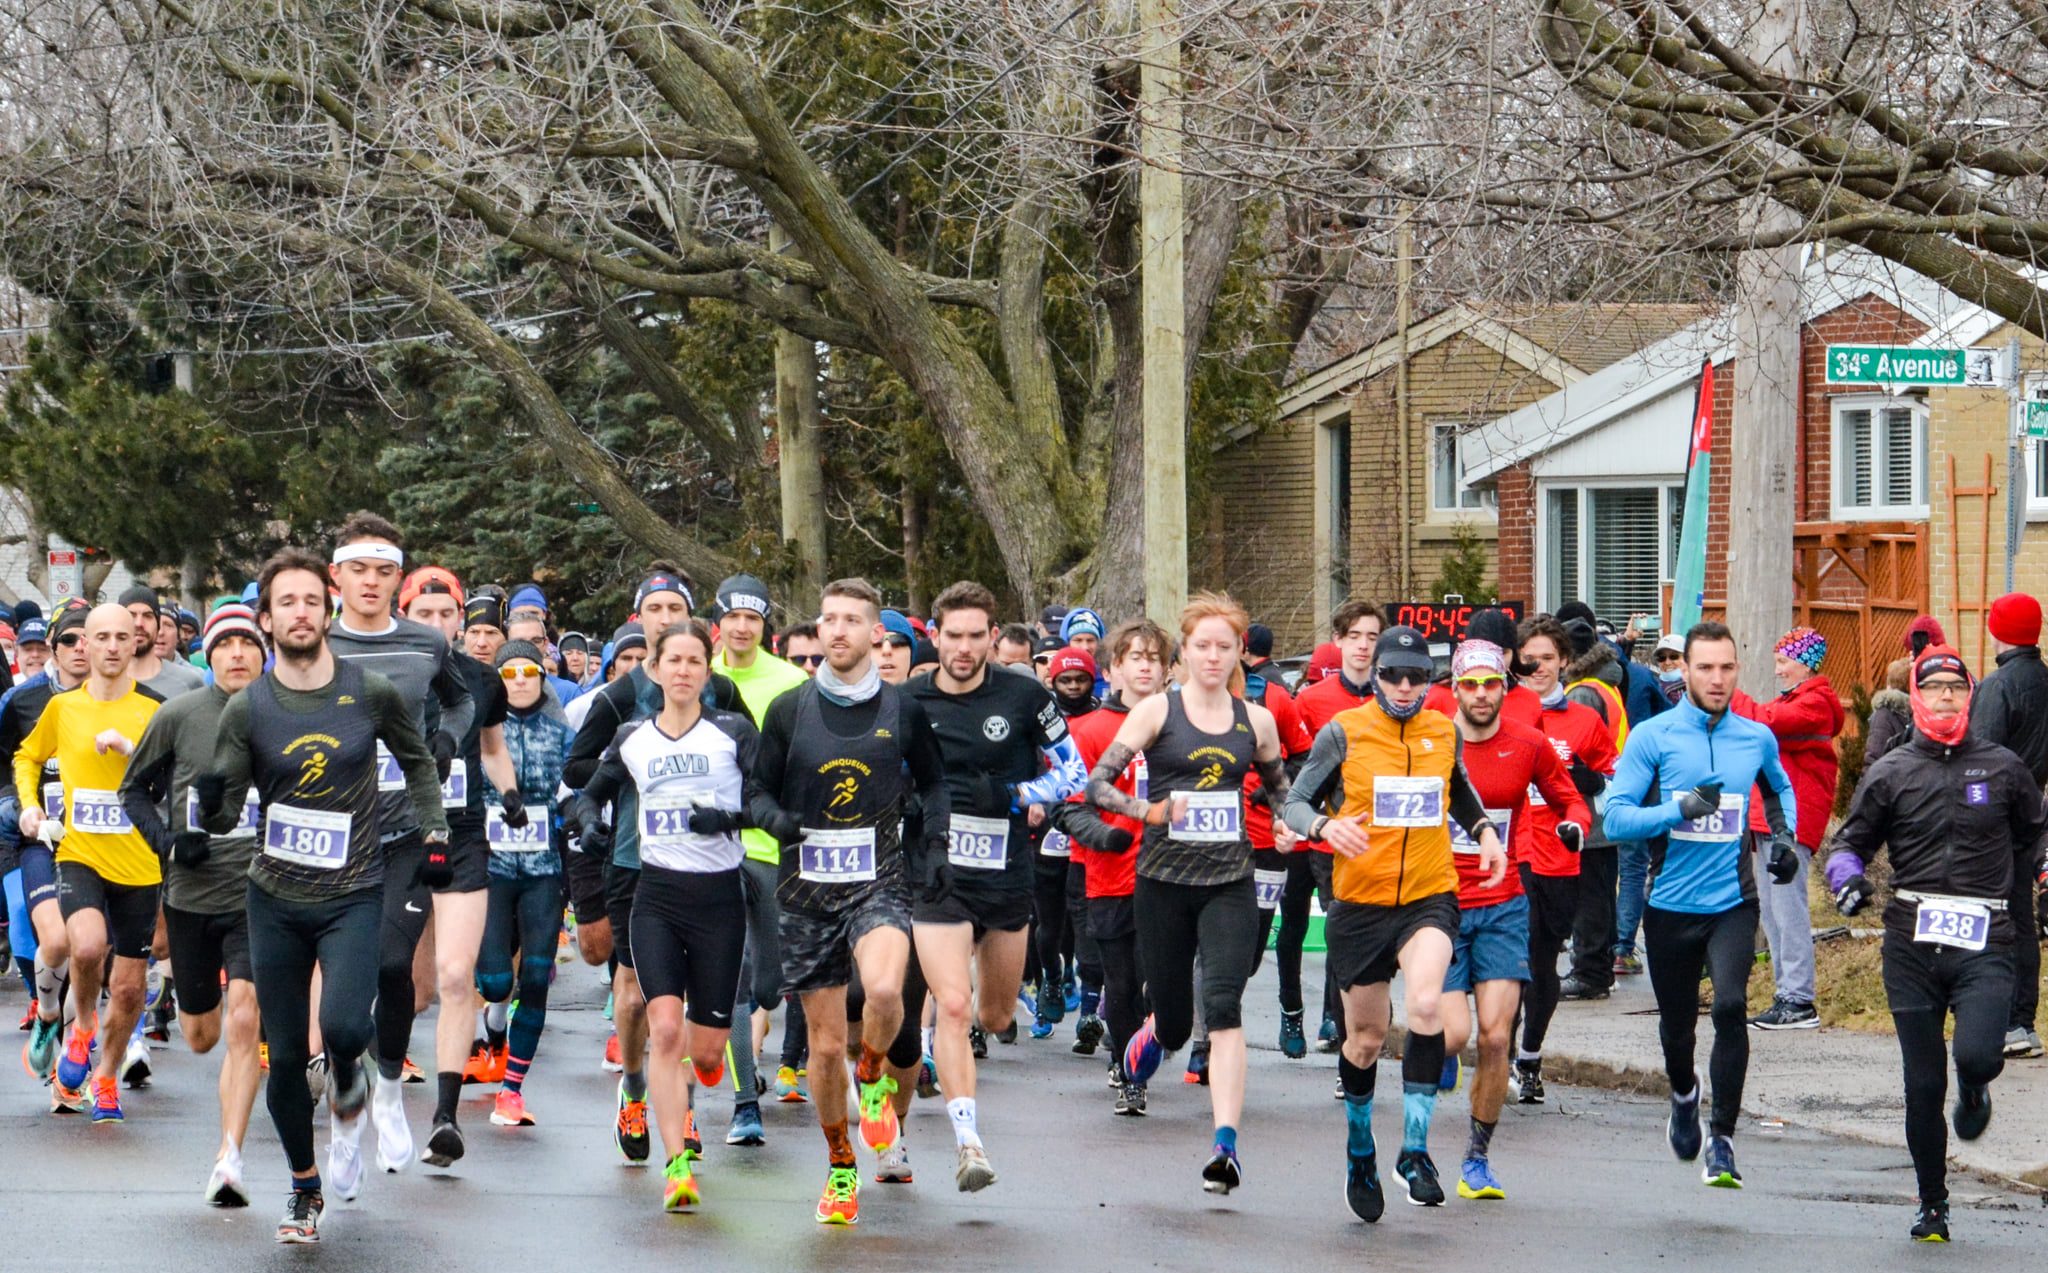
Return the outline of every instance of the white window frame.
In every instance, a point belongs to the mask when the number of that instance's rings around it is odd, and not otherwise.
[[[1876,393],[1835,396],[1830,403],[1830,504],[1833,520],[1927,520],[1929,516],[1928,492],[1930,484],[1928,451],[1929,409],[1924,397]],[[1846,413],[1863,410],[1875,412],[1903,407],[1913,413],[1913,468],[1917,500],[1907,504],[1848,505],[1843,502]],[[1871,487],[1874,501],[1877,497],[1878,477],[1883,468],[1876,449],[1883,444],[1881,433],[1873,427]]]
[[[2026,480],[2025,518],[2029,521],[2048,520],[2048,497],[2037,497],[2034,493],[2044,465],[2048,465],[2048,440],[2026,438],[2022,436],[2020,440],[2023,450]],[[2048,374],[2035,373],[2023,377],[2022,401],[2048,401]],[[2022,428],[2022,423],[2008,420],[2008,428]]]
[[[1449,435],[1453,468],[1457,463],[1456,438],[1471,425],[1460,421],[1434,420],[1427,424],[1427,459],[1428,520],[1442,522],[1453,522],[1483,517],[1489,519],[1497,518],[1497,493],[1491,488],[1476,488],[1454,481],[1454,489],[1448,493],[1441,489],[1438,458],[1443,435]]]
[[[1538,611],[1552,612],[1565,601],[1591,598],[1591,575],[1596,563],[1591,542],[1591,509],[1588,493],[1596,489],[1661,489],[1664,494],[1658,522],[1660,569],[1659,589],[1671,584],[1679,538],[1673,531],[1674,514],[1682,509],[1685,496],[1684,475],[1665,475],[1546,480],[1537,483],[1534,555]],[[1578,559],[1579,598],[1560,596],[1550,557],[1548,513],[1553,491],[1577,491],[1579,536]],[[1629,616],[1601,615],[1603,619],[1625,622]]]

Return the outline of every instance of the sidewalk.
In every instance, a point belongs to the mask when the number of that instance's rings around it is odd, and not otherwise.
[[[1905,1154],[1901,1067],[1896,1041],[1889,1035],[1825,1028],[1807,1031],[1750,1032],[1751,1054],[1744,1096],[1745,1131],[1772,1119],[1900,1149]],[[1561,1004],[1546,1041],[1544,1073],[1549,1080],[1667,1096],[1654,1002],[1646,976],[1620,977],[1611,999]],[[1950,1160],[1964,1169],[2048,1190],[2048,1057],[2010,1062],[1992,1087],[1995,1115],[1985,1136],[1969,1144],[1950,1136]],[[1704,1076],[1712,1027],[1703,1013],[1699,1025],[1698,1067]],[[1396,1025],[1404,1022],[1396,984]]]

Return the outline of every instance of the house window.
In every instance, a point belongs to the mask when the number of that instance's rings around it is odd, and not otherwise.
[[[1840,518],[1923,518],[1927,517],[1926,474],[1927,411],[1924,402],[1891,397],[1857,396],[1835,398],[1833,405],[1834,427],[1833,466],[1836,516]]]
[[[2048,519],[2048,440],[2027,438],[2022,434],[2027,473],[2026,512],[2029,519]],[[2024,399],[2028,402],[2048,402],[2048,376],[2029,376],[2024,381]]]
[[[1352,536],[1352,429],[1350,417],[1347,413],[1321,429],[1327,457],[1328,503],[1324,511],[1327,523],[1330,558],[1324,563],[1325,581],[1331,608],[1338,606],[1350,595]]]
[[[1471,511],[1492,510],[1495,506],[1495,496],[1491,490],[1482,491],[1464,487],[1461,482],[1456,443],[1463,426],[1455,423],[1430,424],[1431,459],[1430,482],[1430,506],[1433,513],[1454,513]]]
[[[1657,614],[1661,611],[1662,585],[1673,574],[1684,488],[1675,484],[1645,485],[1546,485],[1544,495],[1541,608],[1553,611],[1568,600],[1584,599],[1599,616],[1620,625],[1637,613]]]

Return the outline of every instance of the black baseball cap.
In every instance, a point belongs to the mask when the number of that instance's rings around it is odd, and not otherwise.
[[[1426,676],[1433,674],[1434,666],[1426,638],[1415,628],[1404,625],[1396,625],[1383,632],[1375,645],[1374,662],[1376,669],[1387,671],[1402,669],[1420,671]]]

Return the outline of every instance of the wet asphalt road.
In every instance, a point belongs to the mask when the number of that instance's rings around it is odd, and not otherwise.
[[[699,1214],[662,1214],[657,1171],[624,1169],[609,1141],[614,1077],[601,1071],[603,989],[594,970],[565,966],[527,1097],[540,1126],[516,1131],[489,1126],[487,1089],[469,1088],[462,1115],[471,1148],[456,1170],[371,1174],[356,1203],[330,1202],[319,1247],[279,1248],[271,1240],[287,1177],[260,1095],[246,1157],[256,1207],[216,1211],[199,1202],[217,1134],[214,1059],[161,1047],[154,1086],[126,1097],[128,1122],[108,1129],[47,1115],[47,1095],[12,1064],[0,1078],[0,1248],[4,1270],[161,1270],[173,1273],[269,1268],[581,1270],[695,1267],[791,1270],[842,1268],[849,1259],[887,1269],[1444,1269],[1501,1270],[2031,1268],[2048,1248],[2048,1216],[2039,1199],[1965,1178],[1954,1180],[1956,1245],[1943,1249],[1907,1243],[1913,1179],[1902,1152],[1747,1122],[1737,1140],[1745,1191],[1709,1190],[1663,1147],[1661,1102],[1553,1086],[1548,1105],[1506,1111],[1493,1154],[1509,1200],[1418,1209],[1393,1196],[1387,1218],[1371,1228],[1352,1219],[1340,1199],[1344,1124],[1333,1098],[1334,1057],[1287,1061],[1275,1049],[1270,963],[1249,992],[1253,1084],[1240,1146],[1248,1185],[1224,1200],[1200,1192],[1209,1123],[1204,1090],[1180,1084],[1172,1061],[1155,1085],[1148,1119],[1112,1118],[1101,1060],[1071,1056],[1071,1017],[1051,1040],[995,1047],[981,1074],[981,1127],[1001,1183],[974,1197],[954,1190],[948,1121],[938,1102],[918,1102],[908,1122],[916,1184],[864,1187],[858,1228],[826,1229],[810,1219],[826,1160],[811,1106],[766,1104],[767,1146],[735,1150],[721,1144],[730,1099],[711,1094],[699,1110],[709,1145]],[[1441,1100],[1432,1150],[1449,1184],[1465,1142],[1464,1092]],[[1399,1139],[1398,1065],[1383,1066],[1378,1123],[1384,1165]],[[416,1135],[423,1140],[432,1104],[428,1086],[407,1088]],[[18,984],[0,994],[9,1023],[24,1006]],[[431,1016],[417,1025],[415,1056],[431,1054]]]

